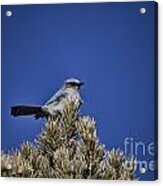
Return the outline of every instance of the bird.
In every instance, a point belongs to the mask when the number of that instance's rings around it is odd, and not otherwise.
[[[11,115],[15,117],[20,116],[27,116],[32,115],[36,118],[35,119],[51,116],[55,116],[59,114],[62,114],[64,109],[66,105],[69,100],[75,102],[75,106],[78,110],[83,102],[83,101],[80,95],[80,89],[82,85],[84,85],[85,84],[78,79],[74,78],[70,78],[65,80],[63,86],[46,102],[45,103],[45,104],[37,106],[38,105],[19,105],[11,106]]]

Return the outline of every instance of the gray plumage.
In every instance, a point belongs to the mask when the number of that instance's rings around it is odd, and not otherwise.
[[[11,115],[16,116],[30,115],[34,115],[36,119],[40,118],[41,117],[54,116],[58,114],[58,113],[62,113],[64,108],[65,108],[65,104],[69,101],[71,101],[75,102],[77,110],[78,109],[79,109],[82,102],[83,102],[80,95],[80,86],[84,84],[78,80],[79,79],[71,78],[65,81],[63,87],[50,98],[44,105],[40,106],[32,106],[20,105],[11,107]]]

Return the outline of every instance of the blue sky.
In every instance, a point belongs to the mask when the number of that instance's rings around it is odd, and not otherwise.
[[[155,97],[154,90],[155,63],[154,46],[154,2],[138,2],[136,3],[109,3],[87,4],[29,5],[2,6],[2,149],[6,151],[12,148],[19,147],[22,142],[26,140],[33,141],[36,135],[40,132],[44,122],[41,120],[35,120],[31,117],[23,117],[13,118],[10,114],[10,106],[17,104],[35,104],[39,105],[44,103],[59,89],[66,78],[75,77],[80,79],[86,83],[81,92],[83,98],[85,102],[81,109],[82,114],[88,114],[96,119],[97,123],[98,132],[101,142],[110,148],[115,147],[123,147],[125,137],[132,137],[136,140],[140,140],[147,144],[154,140],[155,115],[154,114]],[[139,175],[141,179],[154,179],[154,173],[149,171],[144,175]],[[140,154],[139,159],[154,159],[149,154],[144,157]],[[144,6],[147,10],[146,14],[140,14],[139,9]],[[5,15],[6,10],[11,10],[13,14],[10,18]]]

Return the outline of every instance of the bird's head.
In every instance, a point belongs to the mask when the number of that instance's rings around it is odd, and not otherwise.
[[[72,88],[78,90],[79,90],[82,85],[84,85],[84,83],[79,80],[74,78],[69,78],[71,79],[67,79],[64,83],[65,87],[68,88]]]

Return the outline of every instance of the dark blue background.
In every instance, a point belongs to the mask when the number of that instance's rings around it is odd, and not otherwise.
[[[82,113],[91,115],[96,119],[97,123],[98,132],[101,142],[110,148],[114,148],[123,147],[125,137],[132,137],[136,140],[140,140],[147,144],[154,140],[154,79],[154,57],[154,2],[139,2],[135,3],[109,3],[87,4],[30,5],[2,6],[2,149],[6,151],[12,148],[19,147],[22,142],[26,140],[32,141],[44,125],[42,120],[35,120],[31,117],[22,117],[14,118],[10,116],[10,106],[17,104],[42,104],[61,87],[64,80],[69,77],[76,77],[85,82],[85,86],[82,90],[82,96],[85,102],[82,108]],[[154,173],[149,171],[143,175],[137,175],[142,179],[154,179]],[[139,9],[144,6],[147,10],[147,14],[140,14]],[[5,15],[7,10],[11,10],[13,14],[10,18]],[[149,155],[144,157],[140,154],[139,159],[154,159]]]

